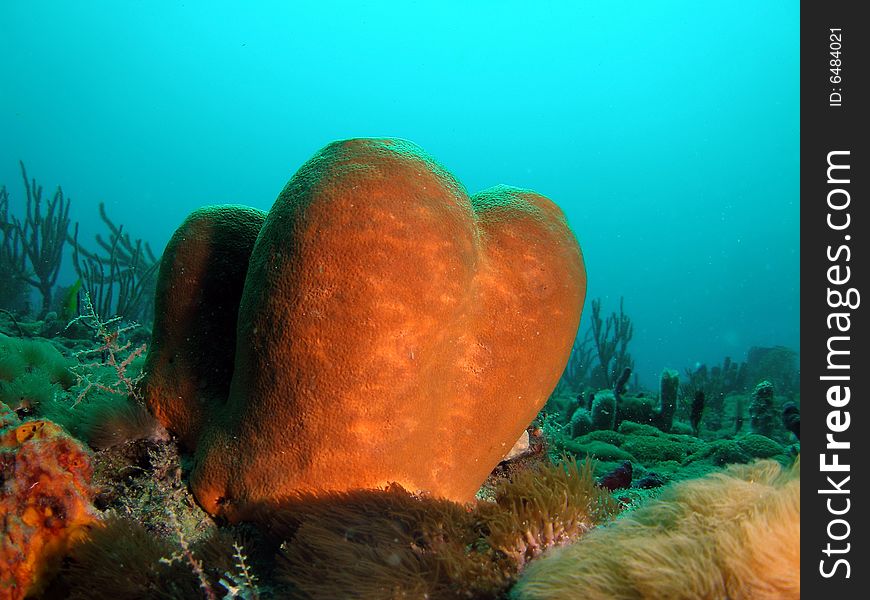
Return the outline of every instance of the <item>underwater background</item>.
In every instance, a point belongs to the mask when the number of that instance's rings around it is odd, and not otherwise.
[[[141,598],[293,600],[644,598],[795,600],[800,597],[799,2],[441,2],[34,2],[0,1],[0,350],[0,600]]]
[[[7,2],[0,10],[0,184],[7,185],[12,213],[23,213],[25,197],[18,160],[50,195],[58,184],[71,200],[71,221],[80,223],[79,239],[89,244],[104,228],[97,206],[104,201],[108,216],[133,237],[147,241],[158,256],[175,227],[194,209],[207,204],[240,203],[267,210],[289,177],[315,151],[336,138],[392,136],[414,140],[452,171],[472,193],[499,182],[533,189],[551,198],[563,209],[582,246],[589,280],[581,333],[589,328],[591,299],[602,298],[602,315],[619,310],[620,297],[635,329],[630,348],[640,384],[656,387],[660,370],[743,360],[751,346],[785,346],[799,352],[798,2],[666,2],[350,2],[316,3],[260,2],[243,8],[233,2]],[[77,278],[67,254],[58,284],[71,285]]]

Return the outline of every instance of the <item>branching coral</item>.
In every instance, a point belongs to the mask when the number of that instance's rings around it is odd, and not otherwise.
[[[107,239],[97,234],[96,241],[105,254],[88,251],[78,240],[78,223],[70,236],[70,201],[59,186],[50,202],[43,202],[42,187],[33,179],[29,179],[23,161],[20,165],[26,193],[26,214],[21,218],[9,214],[9,195],[5,187],[0,188],[0,231],[3,235],[0,251],[0,281],[5,281],[1,298],[17,309],[22,302],[20,284],[27,283],[38,289],[42,297],[41,316],[45,316],[52,307],[52,292],[59,274],[65,245],[69,242],[73,247],[74,266],[86,290],[90,291],[100,314],[121,315],[124,319],[151,322],[154,288],[159,261],[147,243],[140,239],[134,240],[108,217],[103,202],[99,206],[100,216],[109,231]]]
[[[628,345],[633,336],[633,327],[630,317],[624,313],[624,300],[621,296],[619,312],[615,312],[603,320],[601,316],[601,299],[593,299],[592,304],[591,332],[599,363],[593,372],[594,382],[601,387],[614,388],[617,380],[626,368],[633,369],[634,363],[628,351]]]
[[[83,312],[66,327],[79,323],[91,330],[98,345],[76,353],[79,363],[71,368],[76,377],[76,384],[79,389],[75,404],[81,402],[93,389],[130,398],[136,395],[136,386],[142,376],[141,369],[137,372],[132,366],[135,360],[146,353],[147,345],[143,344],[133,348],[132,342],[126,339],[125,335],[139,326],[135,323],[122,325],[120,316],[105,320],[96,311],[91,301],[89,293],[85,291]],[[110,382],[104,382],[92,377],[93,370],[102,366],[110,371]],[[100,357],[99,361],[89,360],[96,356]]]
[[[9,213],[9,193],[4,185],[0,189],[0,307],[17,311],[23,310],[27,302],[28,285],[26,279],[25,257],[22,246],[20,229]]]
[[[55,284],[60,270],[64,246],[68,235],[70,201],[65,198],[59,185],[52,199],[47,203],[43,214],[42,195],[42,187],[37,184],[35,179],[28,179],[24,163],[20,161],[20,166],[27,198],[26,215],[23,221],[13,217],[13,221],[21,244],[22,253],[27,259],[30,269],[22,275],[28,283],[37,288],[42,297],[41,315],[45,315],[50,310],[52,288]]]
[[[73,254],[74,266],[85,288],[93,297],[93,302],[98,313],[104,315],[117,315],[129,321],[152,322],[154,291],[159,261],[148,243],[140,239],[132,240],[129,234],[123,231],[123,225],[116,225],[107,215],[104,203],[100,203],[99,210],[101,219],[109,230],[108,240],[97,234],[96,241],[106,255],[101,256],[96,252],[89,251],[78,242],[78,222],[70,239],[74,250]]]

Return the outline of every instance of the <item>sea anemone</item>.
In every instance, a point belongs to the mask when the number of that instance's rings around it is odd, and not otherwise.
[[[778,462],[767,460],[748,465],[737,465],[703,478],[681,482],[666,488],[658,499],[628,514],[610,526],[592,532],[577,543],[553,553],[529,566],[512,592],[516,599],[581,598],[595,600],[618,598],[721,599],[786,600],[800,598],[800,494],[799,461],[789,469],[783,469]]]

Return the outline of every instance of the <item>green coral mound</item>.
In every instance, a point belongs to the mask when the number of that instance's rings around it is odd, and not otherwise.
[[[688,479],[701,476],[730,464],[744,464],[756,459],[774,459],[785,465],[790,460],[789,450],[778,442],[768,437],[752,433],[714,440],[705,440],[682,432],[677,422],[669,434],[650,424],[623,420],[616,430],[596,430],[574,438],[570,437],[567,431],[550,426],[546,431],[552,455],[564,453],[580,458],[588,456],[597,459],[596,474],[601,476],[616,468],[624,461],[628,460],[635,464],[635,480],[639,480],[644,472],[651,471],[668,481]]]
[[[646,467],[654,466],[658,463],[673,461],[682,463],[704,443],[694,436],[671,433],[666,433],[655,427],[650,425],[628,421],[624,421],[619,428],[619,433],[623,435],[624,440],[620,447],[627,452],[634,456],[636,460]]]
[[[73,363],[46,339],[25,339],[15,338],[0,334],[0,400],[15,410],[22,408],[28,410],[50,402],[59,394],[68,389],[74,384],[76,379],[70,368]]]
[[[581,441],[597,441],[619,446],[624,442],[625,436],[619,432],[611,430],[597,430],[590,433],[583,437]]]
[[[665,435],[661,430],[651,425],[630,421],[624,421],[620,424],[618,432],[625,436],[643,436],[660,437]]]
[[[728,464],[749,462],[750,457],[740,446],[735,440],[727,439],[721,439],[711,442],[691,457],[691,461],[700,461],[705,460],[717,466],[724,466]]]
[[[679,442],[664,437],[652,436],[632,436],[623,445],[623,449],[631,454],[644,466],[650,466],[660,462],[669,461],[675,461],[682,462],[687,456],[687,448]]]
[[[566,441],[562,447],[566,450],[577,456],[590,456],[600,461],[609,462],[620,462],[626,460],[635,460],[634,456],[626,450],[615,445],[606,442],[594,440],[585,440],[586,437],[576,440]]]
[[[749,434],[733,439],[725,439],[715,440],[706,444],[691,456],[688,462],[706,461],[718,466],[723,466],[736,463],[747,463],[755,459],[776,458],[779,462],[784,463],[788,461],[786,449],[778,443],[771,439],[757,434]]]
[[[768,437],[757,434],[748,434],[738,439],[738,444],[743,451],[751,457],[756,458],[771,458],[785,454],[785,450],[782,445]]]
[[[72,362],[67,358],[48,340],[39,338],[33,339],[25,339],[10,337],[0,333],[0,380],[11,381],[23,374],[39,370],[45,374],[51,383],[57,383],[68,389],[75,381],[75,377],[69,369]]]

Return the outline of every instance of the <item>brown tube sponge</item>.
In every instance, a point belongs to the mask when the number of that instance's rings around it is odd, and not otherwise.
[[[198,436],[191,486],[208,512],[241,519],[253,503],[273,503],[295,492],[382,487],[393,481],[407,489],[461,501],[468,500],[538,412],[564,369],[579,322],[585,291],[585,273],[580,249],[559,208],[547,198],[529,191],[499,185],[469,198],[460,182],[414,144],[398,139],[357,139],[331,143],[305,164],[289,182],[268,214],[251,255],[238,313],[234,370],[226,404],[214,408]],[[195,396],[195,389],[179,392],[180,397]]]

